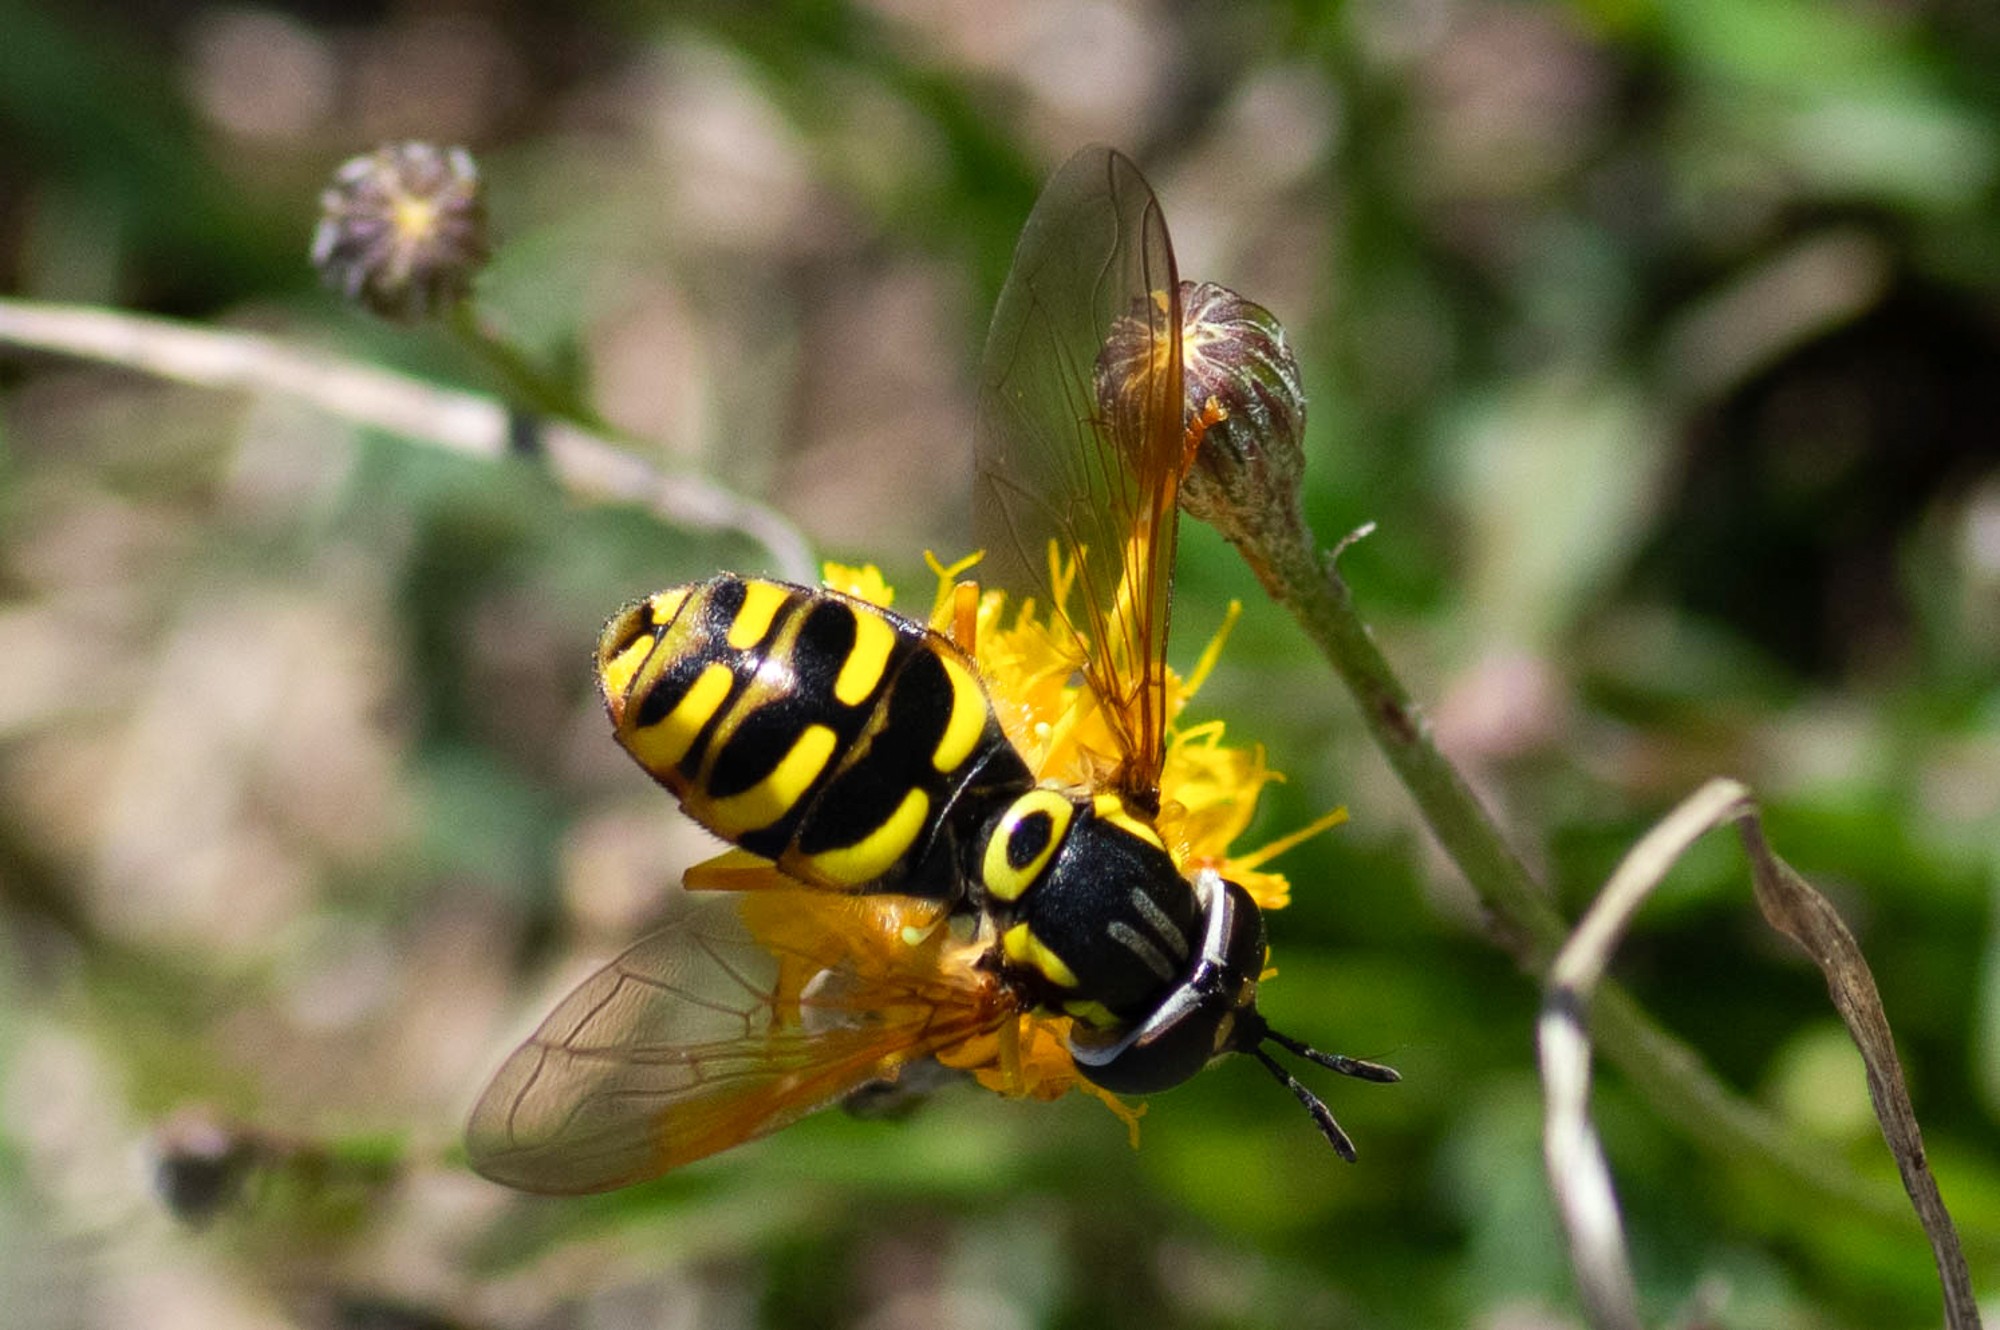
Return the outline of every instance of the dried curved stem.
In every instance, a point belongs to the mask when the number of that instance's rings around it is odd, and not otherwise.
[[[1569,928],[1459,773],[1434,742],[1428,719],[1393,670],[1353,603],[1352,592],[1302,521],[1283,528],[1266,528],[1246,557],[1268,591],[1306,630],[1357,702],[1370,735],[1417,805],[1422,819],[1487,908],[1493,934],[1528,974],[1544,979],[1564,943]],[[1837,1206],[1899,1230],[1908,1222],[1908,1207],[1894,1186],[1865,1178],[1845,1162],[1806,1148],[1765,1110],[1725,1087],[1698,1052],[1665,1030],[1620,986],[1607,982],[1592,1004],[1592,1026],[1599,1049],[1669,1122],[1709,1151],[1759,1164],[1781,1176],[1802,1197]]]
[[[283,394],[344,419],[469,456],[493,459],[524,450],[542,452],[558,482],[573,493],[645,506],[665,520],[692,530],[737,532],[765,547],[775,572],[793,581],[815,581],[816,565],[803,534],[775,511],[693,473],[663,473],[603,434],[559,417],[525,417],[491,398],[430,384],[406,375],[313,351],[262,334],[217,330],[100,308],[0,299],[0,342],[103,362],[187,384],[218,389]]]
[[[1829,902],[1768,848],[1750,792],[1735,780],[1711,779],[1658,824],[1629,852],[1556,957],[1549,973],[1537,1032],[1546,1099],[1544,1147],[1550,1182],[1569,1238],[1572,1262],[1592,1323],[1602,1330],[1638,1330],[1637,1302],[1609,1171],[1589,1114],[1591,1046],[1584,1024],[1593,993],[1633,915],[1695,839],[1726,822],[1734,822],[1750,858],[1757,901],[1767,921],[1799,944],[1826,976],[1831,998],[1861,1052],[1878,1121],[1933,1250],[1943,1294],[1946,1324],[1954,1330],[1972,1330],[1980,1324],[1966,1260],[1927,1159],[1879,993],[1858,946]]]
[[[1639,907],[1689,845],[1747,799],[1747,791],[1733,781],[1715,781],[1704,787],[1655,827],[1628,854],[1551,963],[1536,1038],[1545,1095],[1544,1155],[1551,1188],[1569,1240],[1571,1261],[1589,1317],[1598,1330],[1637,1330],[1641,1326],[1636,1292],[1610,1172],[1590,1115],[1591,1045],[1586,1026],[1588,1006],[1612,954]]]

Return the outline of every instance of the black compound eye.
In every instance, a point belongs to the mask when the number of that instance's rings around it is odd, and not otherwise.
[[[1266,932],[1261,912],[1246,891],[1236,883],[1224,881],[1223,885],[1230,902],[1230,930],[1223,949],[1224,971],[1240,980],[1254,981],[1262,974],[1266,952]]]
[[[1197,998],[1185,986],[1168,999],[1169,1003],[1192,1000],[1171,1019],[1147,1032],[1146,1037],[1127,1046],[1108,1061],[1096,1066],[1085,1060],[1077,1033],[1071,1033],[1072,1052],[1078,1054],[1078,1067],[1093,1084],[1117,1094],[1147,1094],[1167,1089],[1191,1079],[1213,1059],[1224,1024],[1233,1014],[1233,1007],[1224,993],[1212,993]]]
[[[1166,1089],[1190,1079],[1218,1055],[1238,1047],[1244,1032],[1263,1029],[1253,1003],[1265,952],[1263,922],[1257,906],[1238,885],[1217,879],[1201,954],[1188,974],[1137,1028],[1097,1036],[1073,1030],[1070,1049],[1085,1077],[1113,1093],[1143,1094]]]

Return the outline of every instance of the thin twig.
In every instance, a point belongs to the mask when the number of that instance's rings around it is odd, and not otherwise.
[[[545,418],[563,420],[608,439],[615,439],[618,432],[568,385],[536,367],[516,346],[493,330],[470,300],[461,300],[442,314],[442,321],[458,342],[491,371],[514,403]]]
[[[767,551],[773,571],[793,581],[814,582],[817,568],[808,544],[797,528],[771,509],[692,473],[666,474],[604,436],[558,418],[525,420],[492,399],[431,384],[399,373],[312,351],[262,334],[217,330],[87,306],[66,306],[0,298],[0,342],[103,362],[205,388],[281,394],[307,403],[342,419],[471,456],[495,460],[517,450],[524,435],[534,439],[560,485],[581,495],[641,505],[678,526],[705,531],[733,531],[757,542]]]
[[[1754,807],[1746,803],[1735,815],[1738,832],[1752,863],[1756,899],[1766,921],[1799,944],[1825,976],[1831,999],[1862,1056],[1875,1115],[1898,1166],[1899,1174],[1931,1244],[1943,1291],[1947,1326],[1954,1330],[1975,1330],[1981,1322],[1962,1245],[1933,1175],[1878,988],[1857,943],[1829,901],[1770,849]]]
[[[1544,1155],[1551,1187],[1568,1237],[1572,1262],[1587,1313],[1597,1330],[1638,1330],[1640,1323],[1636,1293],[1610,1173],[1589,1113],[1591,1045],[1584,1027],[1590,1002],[1610,957],[1637,910],[1689,845],[1746,801],[1747,791],[1733,781],[1712,781],[1678,807],[1629,852],[1551,964],[1538,1026],[1538,1049],[1546,1096]]]
[[[1636,1297],[1609,1171],[1589,1114],[1591,1045],[1583,1026],[1594,989],[1633,916],[1695,839],[1726,822],[1735,822],[1750,859],[1757,900],[1767,921],[1798,943],[1825,975],[1831,997],[1861,1053],[1877,1118],[1934,1253],[1950,1330],[1977,1330],[1980,1320],[1963,1251],[1929,1166],[1885,1011],[1862,952],[1828,901],[1768,847],[1749,791],[1736,781],[1715,778],[1689,797],[1628,853],[1553,962],[1537,1031],[1546,1096],[1544,1150],[1551,1185],[1569,1240],[1573,1265],[1591,1322],[1599,1330],[1638,1330]]]

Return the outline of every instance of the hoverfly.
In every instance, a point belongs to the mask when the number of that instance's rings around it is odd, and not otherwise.
[[[1106,737],[1076,782],[1038,782],[973,654],[975,588],[942,632],[843,593],[732,575],[663,591],[625,608],[607,624],[596,657],[599,686],[618,741],[701,824],[737,848],[688,875],[691,907],[571,992],[496,1074],[470,1119],[469,1159],[482,1175],[527,1190],[575,1194],[633,1183],[778,1129],[809,1113],[932,1064],[1017,1066],[1023,1017],[1065,1018],[1064,1065],[1103,1092],[1140,1095],[1177,1085],[1226,1052],[1248,1052],[1293,1092],[1344,1158],[1354,1150],[1324,1104],[1266,1051],[1268,1043],[1352,1077],[1393,1081],[1389,1068],[1315,1050],[1269,1029],[1254,1003],[1266,953],[1263,920],[1249,893],[1208,866],[1183,874],[1158,828],[1168,720],[1165,654],[1179,487],[1203,427],[1183,406],[1181,292],[1161,208],[1135,165],[1114,150],[1093,147],[1063,166],[1032,210],[996,309],[983,359],[974,521],[989,575],[1048,607],[1074,651],[1059,672],[1080,677]]]

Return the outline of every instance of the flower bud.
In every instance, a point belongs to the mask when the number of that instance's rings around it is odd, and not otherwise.
[[[1188,420],[1192,427],[1205,413],[1211,419],[1180,492],[1181,505],[1188,514],[1214,525],[1239,546],[1270,532],[1275,521],[1299,522],[1306,406],[1298,367],[1281,323],[1266,309],[1215,283],[1183,283],[1183,373]]]
[[[1159,372],[1170,344],[1168,334],[1169,303],[1164,289],[1133,299],[1127,312],[1114,319],[1093,365],[1093,388],[1098,408],[1113,426],[1114,437],[1137,439],[1152,408],[1166,405],[1155,400],[1165,385]]]
[[[150,1145],[153,1188],[164,1205],[178,1220],[196,1225],[207,1222],[237,1200],[245,1182],[264,1155],[257,1135],[203,1107],[183,1106],[155,1128]]]
[[[311,259],[329,286],[381,316],[404,321],[421,320],[463,300],[489,255],[484,198],[475,162],[465,150],[413,142],[388,145],[342,164],[320,199],[322,215],[312,240]]]

